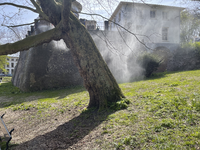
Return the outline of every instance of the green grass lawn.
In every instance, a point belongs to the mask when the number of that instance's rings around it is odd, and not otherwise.
[[[70,132],[69,137],[76,137],[76,140],[72,138],[72,148],[78,145],[80,150],[81,148],[90,149],[174,149],[200,149],[200,70],[196,70],[194,71],[176,72],[157,74],[150,78],[142,81],[120,84],[121,89],[127,98],[131,102],[126,109],[118,110],[107,109],[101,112],[95,112],[86,109],[89,101],[89,96],[87,91],[82,87],[78,87],[67,89],[50,90],[28,93],[21,92],[8,81],[0,85],[0,113],[6,112],[6,117],[13,113],[16,116],[6,120],[9,127],[20,128],[15,133],[12,140],[13,144],[19,144],[27,141],[26,138],[21,137],[20,126],[25,127],[25,131],[30,132],[30,128],[34,129],[44,124],[53,124],[52,118],[56,118],[62,122],[53,126],[55,128],[63,123],[74,124],[75,126]],[[87,132],[82,133],[81,130],[85,124],[89,128]],[[45,129],[42,130],[46,130],[40,134],[45,134],[52,131]],[[88,122],[93,122],[93,124],[91,128]],[[87,148],[84,145],[80,146],[83,140]],[[33,135],[28,141],[34,139]],[[22,140],[16,140],[15,138],[21,138]],[[87,119],[87,123],[83,122]]]

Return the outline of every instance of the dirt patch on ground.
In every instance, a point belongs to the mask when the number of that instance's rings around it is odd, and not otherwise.
[[[12,110],[6,110],[6,115],[4,119],[9,129],[14,128],[12,143],[20,145],[11,148],[17,150],[34,150],[38,149],[43,150],[48,150],[71,149],[81,149],[81,150],[85,149],[98,148],[98,144],[95,144],[96,139],[101,139],[102,136],[96,127],[104,120],[98,120],[100,119],[95,117],[97,116],[96,111],[94,114],[88,113],[90,114],[80,114],[74,109],[69,112],[59,115],[53,114],[52,112],[51,117],[34,119],[34,122],[32,122],[31,117],[35,110],[23,111],[17,111],[13,112]]]
[[[98,132],[99,128],[97,128],[100,124],[106,117],[108,115],[106,111],[103,115],[101,114],[101,118],[98,118],[98,112],[80,113],[83,108],[77,107],[71,108],[64,112],[59,114],[57,110],[45,110],[41,112],[35,108],[33,108],[26,110],[17,110],[15,111],[11,109],[1,108],[0,111],[0,115],[5,113],[4,120],[9,130],[13,128],[15,129],[12,135],[11,144],[19,144],[10,148],[16,150],[34,150],[38,149],[43,150],[48,150],[71,149],[89,149],[93,148],[100,149],[99,145],[97,144],[95,140],[103,138],[99,131]],[[28,97],[25,101],[32,101],[37,97]],[[12,99],[5,98],[8,101],[12,101]],[[56,108],[57,104],[51,104]],[[4,100],[4,97],[0,97],[2,101]]]

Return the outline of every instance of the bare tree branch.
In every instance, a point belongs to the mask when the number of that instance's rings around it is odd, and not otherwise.
[[[61,38],[62,33],[58,26],[57,27],[53,29],[42,33],[37,35],[28,37],[20,41],[14,43],[10,43],[2,45],[0,45],[0,55],[4,55],[11,54],[21,51],[27,50],[32,47],[34,47],[40,45],[44,43],[48,43],[53,40],[60,40]]]
[[[13,28],[23,26],[34,24],[36,22],[32,22],[32,23],[23,24],[11,26],[9,26],[2,24],[0,25],[2,26],[10,28]]]
[[[15,30],[13,28],[9,27],[8,28],[14,32],[14,33],[18,38],[19,39],[23,39],[18,35],[20,34],[17,34]]]
[[[38,13],[37,10],[34,9],[30,7],[25,6],[12,3],[0,3],[0,6],[6,5],[10,5],[16,7],[26,9],[36,13]]]

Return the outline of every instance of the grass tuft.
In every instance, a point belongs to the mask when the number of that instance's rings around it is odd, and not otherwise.
[[[121,100],[116,102],[111,103],[110,106],[111,109],[116,110],[126,109],[128,106],[129,103],[130,105],[130,100],[129,100],[125,98]]]

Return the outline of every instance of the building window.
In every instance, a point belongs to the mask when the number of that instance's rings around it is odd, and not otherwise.
[[[156,11],[155,10],[151,10],[150,13],[150,18],[155,18],[156,16]]]
[[[13,68],[14,67],[14,63],[11,63],[11,67]]]
[[[14,59],[11,59],[11,61],[14,61]]]
[[[9,58],[7,58],[7,61],[9,61]]]
[[[12,75],[14,73],[14,69],[12,69],[11,72]]]
[[[121,20],[121,12],[119,12],[118,21],[119,23]]]
[[[7,73],[9,73],[9,69],[7,69]]]
[[[168,39],[168,28],[164,27],[163,29],[162,27],[162,40],[167,41]]]
[[[7,67],[9,67],[9,64],[7,64]]]
[[[15,60],[18,61],[18,59]]]
[[[166,12],[162,12],[162,14],[163,20],[167,20],[168,18],[168,13]]]

